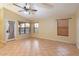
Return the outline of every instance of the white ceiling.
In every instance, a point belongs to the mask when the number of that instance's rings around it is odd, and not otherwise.
[[[30,17],[35,18],[47,17],[51,16],[49,17],[53,16],[54,17],[59,17],[63,16],[64,18],[64,16],[68,17],[71,16],[76,13],[77,9],[79,8],[79,4],[77,3],[32,3],[33,8],[37,10],[39,10],[34,14],[32,15],[26,14],[23,12],[17,12],[23,9],[20,9],[22,8],[17,7],[10,3],[11,4],[6,4],[8,3],[4,4],[5,8],[6,8],[13,11],[14,12],[15,12],[20,15],[27,18],[32,18]],[[18,5],[25,6],[23,5],[25,4],[21,3]]]

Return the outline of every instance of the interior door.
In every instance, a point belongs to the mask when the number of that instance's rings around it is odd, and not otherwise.
[[[9,34],[8,39],[13,39],[14,37],[14,22],[12,21],[7,22],[9,23],[9,27],[8,30]]]
[[[5,24],[7,25],[6,28],[6,37],[7,41],[14,40],[15,36],[15,22],[13,21],[9,21]]]

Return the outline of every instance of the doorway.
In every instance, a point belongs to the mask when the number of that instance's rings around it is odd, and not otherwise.
[[[14,21],[8,21],[9,25],[7,32],[9,33],[8,38],[9,39],[13,39],[14,37]]]
[[[15,21],[6,21],[6,22],[5,26],[6,24],[5,28],[6,26],[5,30],[5,34],[6,38],[5,37],[6,41],[10,41],[15,39]]]

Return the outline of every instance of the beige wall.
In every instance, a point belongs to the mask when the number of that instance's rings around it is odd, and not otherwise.
[[[72,19],[69,19],[69,36],[68,37],[66,36],[57,36],[57,22],[56,18],[53,17],[49,18],[44,18],[39,20],[39,27],[40,25],[39,30],[39,31],[37,35],[36,36],[36,37],[41,38],[47,39],[51,40],[64,42],[71,43],[75,44],[76,42],[76,34],[75,36],[76,32],[76,25],[75,16],[73,14]]]
[[[0,8],[0,41],[1,43],[4,39],[4,32],[3,29],[4,31],[4,26],[3,15],[3,8]]]
[[[76,14],[76,38],[77,36],[76,40],[76,44],[79,49],[79,8]]]

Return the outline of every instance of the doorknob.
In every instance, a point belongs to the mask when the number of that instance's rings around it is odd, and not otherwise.
[[[9,33],[8,29],[6,32]]]

